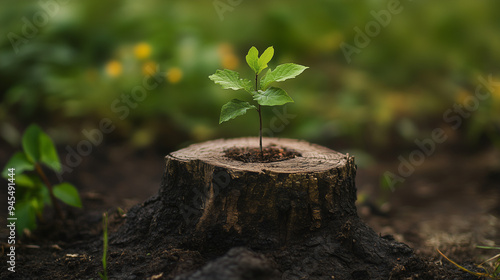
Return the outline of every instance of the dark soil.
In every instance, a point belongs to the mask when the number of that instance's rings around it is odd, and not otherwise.
[[[255,163],[259,162],[261,163],[281,161],[301,156],[300,153],[288,148],[284,147],[278,147],[275,145],[271,145],[263,148],[261,153],[260,148],[246,148],[234,147],[227,150],[225,152],[226,157],[234,160],[241,161],[247,163]]]
[[[327,233],[321,238],[272,252],[250,248],[234,248],[228,251],[197,247],[180,239],[159,235],[149,238],[146,230],[140,239],[122,229],[128,219],[135,219],[140,215],[139,224],[164,223],[169,221],[156,220],[155,206],[159,201],[157,195],[164,166],[163,158],[165,152],[150,150],[137,152],[127,146],[103,146],[83,161],[81,165],[65,178],[79,188],[84,206],[82,210],[63,206],[67,219],[63,222],[55,220],[51,209],[47,209],[44,222],[40,222],[37,230],[17,240],[15,274],[7,271],[6,261],[8,249],[6,227],[2,226],[0,232],[2,246],[0,279],[98,279],[98,272],[102,272],[102,212],[110,212],[110,246],[108,256],[108,273],[112,279],[220,279],[215,277],[225,270],[224,279],[335,279],[322,273],[334,269],[325,261],[327,255],[342,259],[342,250],[332,247],[334,235]],[[385,192],[379,187],[380,177],[385,171],[397,172],[399,155],[379,157],[376,164],[359,168],[356,182],[358,189],[358,211],[361,218],[380,235],[387,239],[405,243],[415,250],[416,257],[403,265],[394,264],[390,279],[478,279],[459,270],[438,255],[437,248],[464,267],[478,271],[475,265],[499,252],[475,249],[476,245],[500,245],[498,210],[500,205],[500,175],[499,150],[491,149],[470,153],[463,151],[441,149],[416,168],[414,173],[392,192]],[[351,279],[369,279],[370,271],[356,271]],[[1,148],[0,161],[4,163],[13,151]],[[0,208],[1,221],[6,221],[6,207]],[[1,188],[0,200],[6,202],[6,188]],[[239,273],[247,274],[247,278],[234,278]],[[120,215],[118,208],[126,210],[126,216]],[[136,230],[147,229],[139,226]]]

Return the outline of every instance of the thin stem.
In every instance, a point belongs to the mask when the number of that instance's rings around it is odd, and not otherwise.
[[[36,171],[43,181],[47,187],[48,188],[51,201],[56,211],[56,215],[62,220],[64,220],[64,217],[61,209],[59,204],[54,195],[52,186],[46,176],[41,167],[38,163],[35,163],[35,167]]]
[[[260,143],[259,141],[260,146],[261,158],[263,158],[263,154],[262,139],[262,121],[261,110],[261,106],[259,103],[258,108],[259,118],[260,122],[259,133],[259,137]]]
[[[255,77],[255,90],[257,93],[258,89],[258,74],[256,74]]]
[[[262,117],[261,110],[261,106],[259,103],[258,107],[259,119],[260,126],[259,127],[259,143],[260,149],[261,159],[263,158],[263,154],[262,139]],[[258,89],[258,74],[256,74],[255,77],[255,90],[257,93]]]

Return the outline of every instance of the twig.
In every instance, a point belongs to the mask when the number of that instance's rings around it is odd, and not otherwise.
[[[64,216],[59,204],[57,200],[54,195],[52,186],[46,176],[41,167],[38,163],[35,163],[35,168],[38,174],[41,178],[47,187],[48,188],[51,201],[56,211],[56,215],[62,220],[64,220]]]

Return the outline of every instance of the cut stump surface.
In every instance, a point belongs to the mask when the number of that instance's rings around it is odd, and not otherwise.
[[[185,221],[178,230],[205,236],[217,232],[249,241],[255,245],[260,241],[277,245],[282,245],[293,240],[302,239],[305,234],[320,228],[330,221],[339,221],[356,215],[355,201],[356,193],[354,184],[355,170],[354,159],[324,147],[297,140],[290,139],[264,138],[264,145],[274,146],[296,151],[301,156],[281,161],[262,163],[246,163],[228,158],[225,154],[225,149],[251,147],[258,144],[258,138],[240,138],[236,139],[210,141],[193,145],[170,154],[166,158],[166,170],[160,192],[160,196],[166,207],[174,205],[180,209]]]

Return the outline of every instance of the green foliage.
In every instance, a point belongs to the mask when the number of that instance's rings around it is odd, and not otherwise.
[[[294,111],[305,117],[296,120],[286,130],[287,136],[305,138],[311,141],[329,142],[334,138],[341,138],[359,148],[366,144],[386,147],[395,141],[405,141],[407,135],[398,129],[403,117],[419,128],[418,133],[430,133],[443,118],[443,113],[464,95],[474,96],[474,89],[479,85],[478,76],[498,82],[500,77],[495,65],[500,64],[500,19],[497,12],[500,7],[500,1],[455,0],[451,6],[447,1],[433,1],[431,5],[422,5],[415,1],[400,1],[403,11],[388,18],[373,16],[387,10],[389,1],[370,1],[362,5],[357,1],[307,1],[291,0],[275,2],[247,1],[245,5],[226,10],[223,23],[218,20],[212,1],[152,1],[151,5],[141,5],[136,1],[104,2],[88,1],[65,1],[63,18],[61,13],[41,29],[33,21],[33,17],[40,8],[40,1],[18,1],[8,9],[1,10],[2,27],[22,37],[18,42],[19,53],[15,53],[7,35],[0,38],[0,76],[9,78],[3,79],[0,112],[6,123],[28,124],[42,117],[46,120],[56,120],[72,140],[81,136],[82,123],[93,124],[104,118],[111,118],[117,127],[113,134],[116,139],[132,139],[134,131],[150,133],[152,139],[167,127],[178,127],[196,139],[207,139],[215,136],[216,130],[223,135],[237,135],[245,132],[254,119],[241,118],[239,126],[218,126],[206,120],[219,118],[220,106],[231,99],[215,99],[205,74],[224,68],[236,70],[244,64],[249,38],[258,38],[259,42],[271,42],[279,48],[269,64],[273,71],[278,62],[299,62],[314,68],[305,84],[297,84],[290,93],[295,100]],[[492,139],[498,135],[500,103],[498,86],[464,122],[458,133],[467,133],[468,138],[457,137],[467,143],[479,145],[484,136]],[[130,95],[133,88],[143,83],[145,65],[152,63],[158,64],[158,87],[149,91],[147,97],[123,119],[124,114],[110,109],[110,105],[123,94]],[[28,38],[22,34],[23,16],[39,29],[34,38]],[[140,42],[148,43],[152,50],[150,56],[137,58],[133,47]],[[175,85],[163,77],[173,67],[182,70],[182,78]],[[371,37],[365,29],[386,20],[378,35]],[[342,43],[353,45],[351,63],[347,62]],[[112,75],[106,68],[109,62],[119,63],[121,71]],[[13,144],[18,140],[14,136],[2,130],[1,136]],[[159,113],[173,123],[157,122]],[[85,42],[86,48],[82,52],[78,42]],[[119,102],[117,108],[125,108],[126,104]],[[207,89],[206,94],[200,94],[200,89]],[[75,127],[72,132],[63,127]],[[366,36],[366,40],[354,40]]]
[[[250,104],[250,103],[236,99],[234,99],[229,102],[223,105],[221,111],[221,113],[219,123],[221,123],[237,117],[237,116],[244,115],[248,109],[256,109],[255,106]]]
[[[223,89],[231,89],[236,90],[243,89],[251,93],[251,81],[246,79],[239,79],[239,73],[228,69],[223,70],[217,70],[215,74],[208,77],[215,83],[221,85]]]
[[[308,68],[303,66],[291,63],[288,63],[277,66],[273,72],[271,68],[261,80],[261,87],[264,91],[272,82],[279,82],[284,81],[288,79],[294,78]]]
[[[41,129],[36,125],[31,125],[24,133],[22,139],[22,146],[26,157],[32,164],[40,159],[40,139]]]
[[[20,230],[25,228],[32,229],[36,227],[36,221],[37,207],[38,205],[36,197],[31,199],[22,201],[16,203],[15,212],[17,218],[16,227],[18,234],[22,234],[22,231]]]
[[[494,279],[500,279],[500,254],[498,254],[494,256],[485,261],[479,265],[477,266],[486,270],[489,278]],[[500,247],[488,246],[478,246],[476,247],[482,249],[495,250],[500,250]],[[493,262],[490,268],[485,268],[484,264],[489,262]]]
[[[30,125],[23,135],[22,140],[22,145],[24,152],[25,157],[29,163],[33,164],[33,169],[35,163],[39,162],[44,164],[48,167],[58,172],[61,171],[61,165],[58,157],[57,152],[53,143],[49,136],[42,131],[37,125]]]
[[[277,66],[274,71],[270,70],[261,78],[260,85],[258,81],[258,76],[268,65],[274,54],[274,47],[268,47],[260,57],[257,48],[251,47],[246,56],[247,65],[255,72],[255,90],[251,89],[252,81],[245,79],[241,79],[238,73],[229,69],[217,70],[214,74],[208,77],[215,83],[221,85],[223,89],[244,90],[251,94],[253,100],[257,101],[258,107],[257,107],[245,101],[234,99],[222,106],[219,122],[220,123],[233,119],[246,113],[248,109],[254,109],[258,111],[261,119],[261,110],[260,106],[274,106],[283,105],[290,102],[294,102],[292,98],[281,88],[272,87],[268,88],[271,83],[284,81],[295,77],[304,71],[307,67],[291,63],[284,64]],[[260,135],[262,135],[262,126],[260,130]]]
[[[56,200],[52,199],[52,195],[68,205],[79,208],[82,207],[81,201],[78,192],[74,186],[65,182],[52,187],[48,181],[44,172],[41,167],[41,164],[56,172],[61,171],[61,164],[55,147],[51,138],[36,125],[32,123],[24,133],[22,139],[22,143],[23,151],[17,152],[9,159],[2,172],[2,177],[9,178],[9,169],[15,169],[16,197],[16,206],[14,212],[17,219],[17,232],[22,235],[24,229],[33,230],[36,226],[36,218],[42,216],[45,205],[52,205],[56,207],[56,211],[60,211]]]
[[[53,189],[54,196],[69,205],[75,207],[79,208],[82,207],[81,201],[77,190],[73,185],[66,182],[62,183],[54,186]]]
[[[483,277],[489,279],[496,280],[500,280],[500,253],[488,259],[477,266],[478,268],[483,269],[486,273],[481,272],[477,272],[469,270],[450,259],[439,250],[436,251],[447,260],[458,268],[472,275],[479,277]],[[477,246],[477,248],[484,249],[496,250],[500,250],[500,247],[484,246]],[[491,262],[488,268],[484,265]]]
[[[16,173],[20,174],[21,173],[25,171],[30,171],[34,169],[34,166],[32,162],[28,160],[28,159],[25,152],[17,152],[17,153],[13,155],[7,163],[3,171],[2,172],[2,177],[7,178],[8,174],[8,168],[15,168]]]
[[[248,109],[254,109],[258,111],[260,124],[259,134],[260,138],[260,149],[262,153],[262,121],[261,106],[274,106],[283,105],[290,102],[295,102],[283,89],[274,87],[268,88],[271,83],[283,81],[295,77],[304,71],[307,67],[291,63],[279,65],[274,71],[269,70],[261,79],[260,85],[258,75],[269,66],[268,65],[274,54],[274,48],[270,47],[265,50],[263,54],[259,57],[259,52],[256,47],[251,47],[246,56],[247,65],[255,72],[255,87],[253,91],[251,88],[252,81],[245,79],[240,79],[239,73],[227,69],[217,70],[215,74],[208,77],[215,83],[221,85],[223,89],[229,89],[238,90],[243,89],[251,95],[253,100],[257,102],[258,107],[254,106],[247,102],[237,99],[233,99],[222,106],[219,122],[220,123],[233,119],[246,113]]]
[[[257,75],[263,70],[268,67],[267,64],[272,58],[274,54],[274,48],[272,47],[267,48],[264,52],[259,58],[258,54],[258,50],[254,47],[252,47],[249,51],[246,57],[246,59],[247,63]]]
[[[100,278],[104,280],[108,280],[107,271],[107,261],[108,241],[108,218],[106,213],[104,213],[103,216],[103,252],[102,261],[103,269],[103,273],[99,273]]]
[[[257,101],[259,105],[268,106],[274,106],[283,105],[290,102],[294,102],[293,101],[283,89],[279,88],[272,87],[264,91],[260,90],[259,89],[258,93],[255,93],[253,97],[255,101]]]
[[[38,140],[40,152],[40,156],[39,161],[52,169],[57,172],[61,172],[61,164],[56,150],[52,140],[48,135],[40,131]]]

